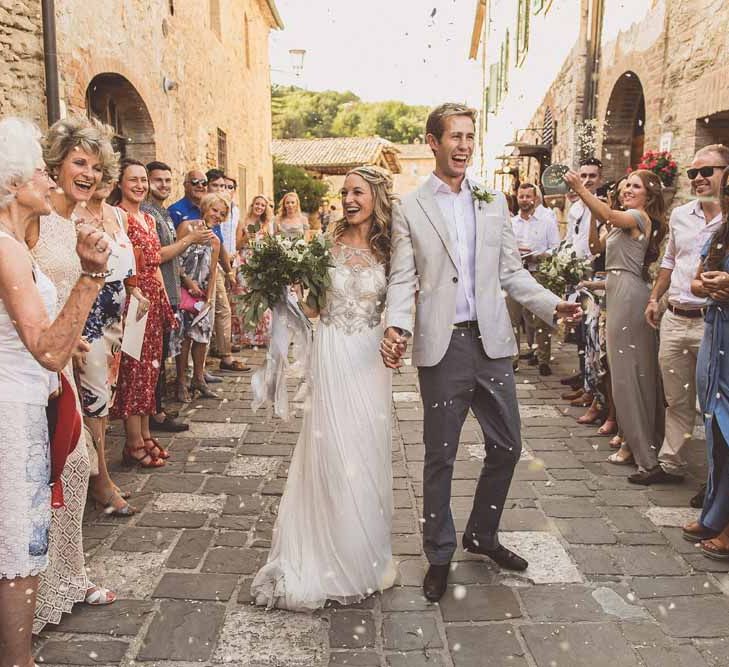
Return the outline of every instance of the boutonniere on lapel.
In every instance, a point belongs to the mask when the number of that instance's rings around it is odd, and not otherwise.
[[[472,191],[472,198],[477,204],[480,211],[484,203],[488,204],[492,202],[494,198],[492,194],[485,189],[482,189],[475,185],[473,185],[471,189]]]

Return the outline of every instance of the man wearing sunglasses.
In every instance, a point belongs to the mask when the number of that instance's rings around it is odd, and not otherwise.
[[[196,169],[192,169],[186,175],[183,183],[185,196],[168,208],[168,212],[173,222],[176,229],[183,220],[200,220],[202,217],[199,206],[202,198],[207,192],[208,180],[203,172]]]
[[[660,328],[659,358],[667,407],[665,417],[665,435],[659,455],[660,466],[649,472],[636,473],[629,478],[629,482],[645,485],[682,481],[686,463],[680,452],[693,431],[696,414],[696,393],[695,380],[697,356],[703,333],[705,300],[692,295],[690,286],[699,265],[701,249],[721,224],[720,185],[722,174],[729,163],[729,148],[716,143],[700,149],[686,172],[696,199],[672,211],[669,223],[669,235],[661,265],[645,314],[647,322],[655,328]],[[661,318],[660,299],[667,291],[667,309]]]

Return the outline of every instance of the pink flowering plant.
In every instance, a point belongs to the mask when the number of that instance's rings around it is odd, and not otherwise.
[[[651,171],[657,175],[661,180],[664,186],[669,187],[673,184],[678,173],[678,167],[676,162],[669,151],[647,151],[641,158],[637,168]],[[633,172],[632,168],[628,168],[628,173]]]

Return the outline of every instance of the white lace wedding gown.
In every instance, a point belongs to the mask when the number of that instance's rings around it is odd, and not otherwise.
[[[278,514],[267,564],[257,573],[251,588],[256,604],[298,611],[321,608],[330,599],[347,605],[393,585],[396,571],[392,557],[390,537],[392,513],[391,425],[391,372],[383,366],[378,348],[383,332],[381,321],[386,291],[385,268],[368,252],[338,244],[333,249],[332,283],[314,340],[311,376],[311,392]]]

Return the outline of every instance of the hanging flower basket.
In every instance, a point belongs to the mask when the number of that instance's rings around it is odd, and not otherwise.
[[[658,176],[665,187],[669,188],[673,185],[678,173],[678,167],[670,152],[666,151],[647,151],[641,158],[637,168],[651,171]],[[629,167],[627,173],[634,171]]]

